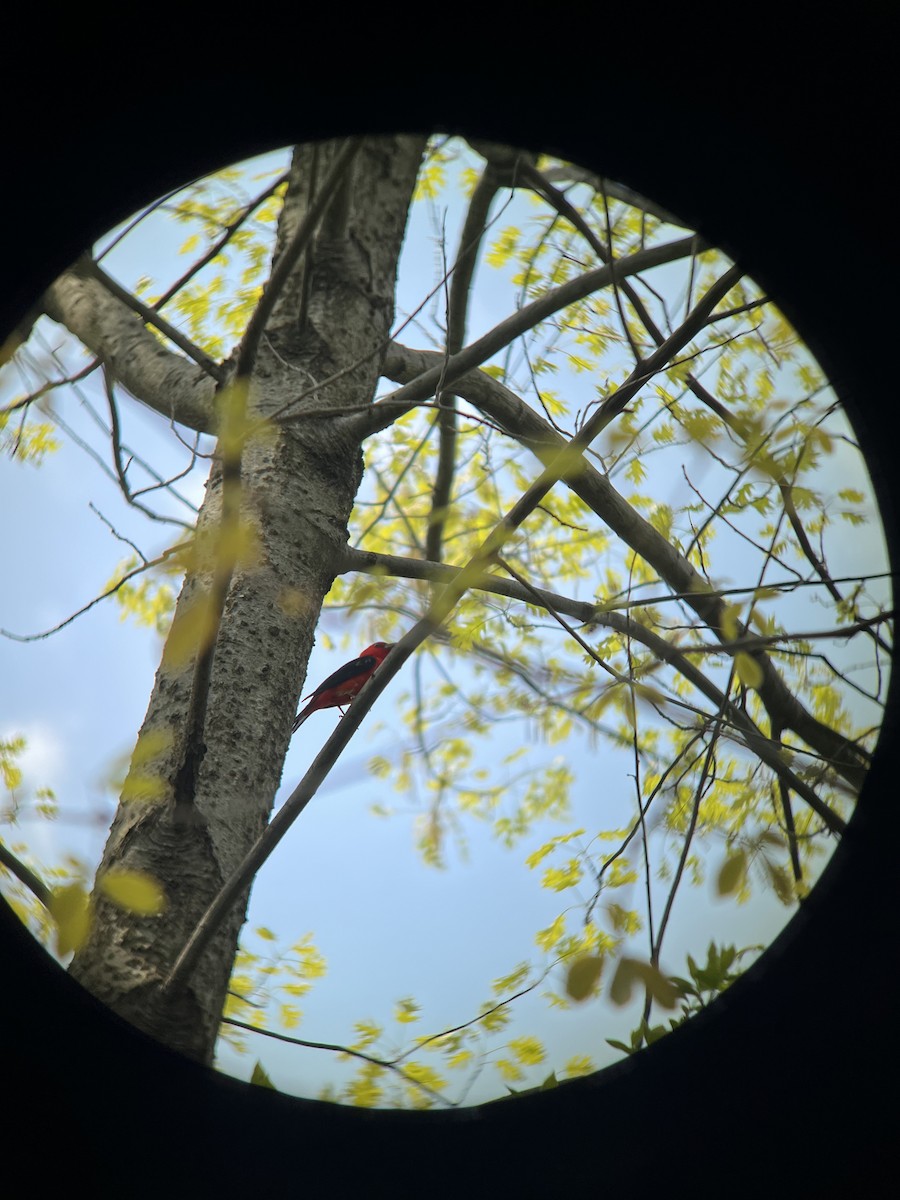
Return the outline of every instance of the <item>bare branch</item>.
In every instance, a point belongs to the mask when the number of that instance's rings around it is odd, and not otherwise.
[[[127,503],[154,521],[168,523],[176,523],[183,526],[183,522],[158,514],[138,501],[131,491],[126,478],[126,468],[123,464],[120,425],[113,381],[108,368],[104,368],[103,373],[104,384],[109,408],[113,463],[117,480],[121,491]]]
[[[730,641],[722,626],[724,603],[721,592],[710,587],[684,556],[618,493],[607,477],[584,462],[577,473],[568,474],[568,485],[615,533],[649,563],[675,594],[682,596],[722,642]],[[754,656],[765,674],[759,693],[771,718],[776,717],[825,759],[831,762],[858,793],[869,765],[869,755],[834,729],[814,717],[787,686],[766,655],[761,652]],[[544,463],[552,463],[567,442],[548,423],[509,389],[482,372],[472,372],[455,384],[457,391],[528,448]],[[385,360],[385,370],[400,378],[421,369],[421,363],[434,360],[433,352],[413,351],[394,345]],[[643,364],[649,368],[659,350]]]
[[[214,433],[216,425],[214,409],[215,382],[206,371],[165,347],[128,305],[114,295],[95,277],[77,265],[58,278],[45,293],[43,302],[47,315],[70,330],[89,350],[111,366],[114,374],[131,394],[165,417],[202,433]]]
[[[744,710],[728,700],[727,696],[674,645],[645,626],[619,613],[600,613],[596,606],[541,589],[521,581],[509,581],[483,571],[468,577],[467,587],[477,590],[484,590],[541,605],[554,615],[581,647],[606,670],[611,671],[586,642],[558,614],[566,613],[590,624],[604,627],[643,644],[659,659],[680,673],[722,712],[747,746],[781,778],[785,779],[822,819],[833,833],[843,833],[846,823],[812,789],[791,771],[782,755],[782,747],[764,734]],[[454,567],[348,549],[344,553],[343,571],[357,569],[376,574],[386,573],[445,582],[449,591],[462,572]],[[382,679],[396,652],[396,648],[378,671],[378,678]]]
[[[0,865],[8,870],[26,886],[45,908],[49,910],[52,902],[52,891],[32,870],[15,855],[0,840]]]
[[[0,410],[0,416],[6,416],[20,409],[28,407],[56,389],[75,384],[87,377],[101,365],[100,359],[93,359],[87,366],[73,374],[59,379],[45,381],[40,387],[12,402],[6,407]]]
[[[499,173],[488,164],[475,189],[469,203],[452,275],[448,304],[448,323],[446,343],[446,362],[461,351],[464,346],[469,296],[481,241],[487,228],[490,207],[501,185]],[[426,540],[426,558],[439,560],[455,468],[457,424],[456,406],[452,391],[447,391],[441,381],[435,389],[435,396],[440,409],[438,461],[433,488],[431,514]]]
[[[531,328],[568,305],[610,285],[613,273],[606,265],[584,273],[547,293],[498,324],[486,335],[472,343],[448,361],[427,371],[419,377],[378,401],[372,408],[367,418],[360,418],[355,422],[363,438],[385,428],[420,401],[430,398],[439,384],[449,387]],[[706,246],[692,237],[640,251],[616,262],[615,273],[619,279],[689,256]]]
[[[121,452],[129,456],[130,461],[138,465],[157,482],[134,492],[135,496],[163,487],[177,500],[194,514],[198,511],[196,505],[174,487],[174,483],[187,474],[193,465],[193,456],[197,454],[196,447],[187,446],[171,420],[174,435],[191,451],[192,461],[185,470],[168,479],[164,479],[155,468],[130,446],[122,443]],[[60,385],[64,383],[71,387],[81,406],[105,437],[112,437],[112,430],[100,417],[80,382],[81,378],[104,365],[101,359],[95,359],[85,370],[67,379],[59,381]],[[96,450],[81,438],[61,416],[57,407],[46,410],[54,423],[96,462],[107,476],[115,481],[116,477]],[[58,350],[49,345],[39,331],[35,338],[47,351],[62,370],[63,364]],[[176,518],[158,518],[186,529],[194,527]],[[200,434],[195,434],[195,440],[199,438]]]
[[[777,780],[777,791],[781,806],[785,829],[788,841],[789,852],[794,879],[797,884],[802,883],[803,875],[795,824],[791,805],[789,788],[783,780]],[[781,740],[781,730],[774,724],[771,729],[772,740]]]
[[[159,297],[154,306],[158,310],[167,304],[178,292],[222,251],[254,211],[275,193],[288,177],[288,173],[284,173],[241,209],[237,215],[227,224],[221,237],[211,245],[208,251],[192,264],[188,270]]]
[[[698,820],[702,800],[707,783],[710,778],[717,740],[725,714],[725,705],[717,715],[707,746],[700,775],[696,785],[695,794],[687,830],[684,835],[682,847],[675,873],[664,908],[651,955],[651,964],[658,966],[661,947],[671,914],[675,896],[681,881]],[[649,1016],[649,995],[645,1009],[644,1020]]]
[[[146,324],[152,325],[187,356],[196,363],[219,384],[223,383],[227,375],[226,369],[215,361],[158,313],[155,307],[147,305],[112,278],[92,259],[84,257],[79,265],[84,274],[93,276],[112,295],[140,316]]]
[[[428,1085],[405,1072],[398,1064],[399,1059],[384,1059],[344,1045],[333,1043],[327,1043],[303,1039],[258,1027],[231,1017],[222,1017],[222,1023],[288,1044],[304,1048],[324,1050],[355,1058],[391,1071],[400,1076],[407,1085],[414,1086],[446,1106],[453,1107],[453,1103]]]
[[[116,593],[122,586],[141,573],[165,562],[182,547],[176,546],[168,549],[156,559],[143,562],[86,604],[53,627],[36,634],[22,635],[0,628],[0,636],[22,643],[43,640],[62,630],[103,600]]]
[[[586,183],[598,192],[604,189],[609,197],[627,204],[657,218],[664,223],[679,227],[688,227],[685,222],[661,206],[620,183],[606,178],[602,179],[594,172],[574,164],[562,164],[557,166],[547,168],[543,173],[547,181],[576,182]]]

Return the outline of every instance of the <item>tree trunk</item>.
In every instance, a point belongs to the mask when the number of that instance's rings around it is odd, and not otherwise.
[[[257,531],[257,561],[235,568],[218,629],[205,700],[197,695],[196,651],[186,661],[167,643],[129,775],[97,877],[111,869],[149,872],[165,890],[166,907],[159,916],[142,916],[112,905],[95,886],[92,932],[70,967],[75,978],[127,1020],[192,1058],[210,1063],[250,888],[213,938],[184,988],[171,996],[160,987],[195,924],[269,820],[322,602],[332,583],[347,536],[347,523],[362,476],[361,448],[322,413],[371,402],[393,318],[396,266],[424,138],[366,139],[306,251],[275,299],[253,366],[248,404],[251,417],[273,417],[270,426],[245,444],[240,465],[241,519]],[[329,143],[297,150],[279,229],[274,264],[285,251],[339,146]],[[214,533],[222,511],[223,469],[218,460],[212,470],[197,529]],[[176,609],[173,634],[192,604],[210,588],[210,575],[189,569]],[[52,316],[65,320],[65,295],[58,287],[46,304]],[[91,346],[103,355],[103,328]],[[128,381],[138,398],[160,405]],[[287,415],[283,408],[312,389]]]

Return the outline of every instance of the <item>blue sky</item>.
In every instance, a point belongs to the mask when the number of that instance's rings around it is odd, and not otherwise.
[[[355,1021],[371,1018],[390,1027],[395,1002],[412,995],[424,1010],[417,1026],[393,1027],[399,1035],[432,1034],[471,1018],[491,995],[491,981],[536,955],[533,934],[553,921],[568,897],[539,888],[539,872],[524,868],[526,854],[546,838],[581,825],[596,830],[598,793],[604,802],[603,825],[627,819],[634,806],[630,780],[608,770],[603,750],[592,757],[583,737],[559,746],[531,746],[531,764],[560,758],[578,769],[570,820],[546,825],[523,845],[507,851],[478,823],[467,824],[468,856],[451,847],[446,871],[425,866],[414,850],[415,799],[393,792],[366,770],[372,754],[393,752],[403,734],[392,728],[392,703],[407,684],[399,677],[391,685],[330,778],[267,863],[254,886],[247,929],[253,949],[268,948],[248,931],[266,925],[284,947],[309,932],[328,963],[328,972],[299,1003],[304,1015],[296,1034],[316,1041],[350,1043]],[[0,637],[0,736],[25,735],[26,786],[52,786],[62,811],[53,824],[25,814],[16,835],[45,866],[71,853],[92,867],[98,860],[116,799],[108,783],[132,745],[144,714],[162,644],[157,633],[121,619],[118,607],[105,601],[57,635],[25,645]],[[96,595],[128,552],[91,505],[123,536],[134,538],[149,556],[171,542],[174,527],[153,526],[125,506],[115,483],[65,434],[61,448],[40,467],[0,458],[0,505],[6,514],[0,627],[26,634],[50,627]],[[745,906],[716,898],[710,881],[683,891],[666,944],[664,967],[682,974],[686,952],[701,958],[710,939],[744,945],[770,941],[791,914],[767,891]],[[618,1057],[603,1039],[625,1036],[637,1021],[636,1005],[618,1011],[604,997],[564,1012],[549,1009],[538,991],[517,1004],[507,1035],[535,1034],[543,1039],[549,1056],[520,1086],[534,1085],[573,1054],[588,1054],[598,1067]],[[348,1077],[349,1069],[324,1052],[291,1049],[254,1037],[248,1056],[222,1050],[221,1066],[245,1078],[259,1056],[278,1087],[307,1096]],[[415,210],[402,268],[397,320],[435,286],[433,232],[444,207],[451,249],[463,202],[451,188],[434,205]],[[150,268],[162,284],[178,277],[189,261],[176,255],[186,232],[161,218],[146,222],[104,264],[128,287]],[[188,457],[156,415],[135,402],[123,407],[124,438],[162,471],[177,469]],[[883,541],[873,524],[841,530],[834,549],[845,572],[886,569]],[[337,718],[326,711],[303,725],[287,755],[280,799],[293,789]],[[105,413],[102,389],[96,376],[58,402],[61,415],[102,454],[107,447],[84,402]],[[510,290],[482,264],[468,333],[475,337],[511,312]],[[363,644],[326,650],[320,637],[309,665],[307,691]],[[498,726],[486,750],[494,762],[519,743],[522,729]],[[496,1073],[487,1068],[467,1096],[469,1102],[495,1097],[504,1089]],[[848,447],[838,444],[828,468],[843,478],[858,468]],[[205,471],[199,468],[178,486],[199,505]],[[45,322],[46,343],[67,356],[62,332]],[[336,635],[346,627],[344,617],[324,615],[321,628]],[[277,158],[270,156],[247,169],[249,175],[276,168]],[[738,580],[742,565],[737,550],[723,561]],[[396,810],[388,819],[371,814],[375,802]],[[411,346],[426,344],[417,329],[402,335]],[[857,649],[852,642],[841,652],[852,663]],[[188,509],[173,502],[167,511],[187,515]],[[22,387],[12,380],[0,401]],[[456,655],[451,669],[465,670]]]

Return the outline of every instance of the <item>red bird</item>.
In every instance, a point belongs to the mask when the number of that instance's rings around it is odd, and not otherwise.
[[[349,662],[327,677],[323,683],[304,699],[310,701],[297,715],[292,726],[292,734],[315,711],[329,707],[339,706],[343,717],[343,708],[351,703],[368,679],[382,662],[394,644],[382,642],[376,642],[366,648],[359,657]]]

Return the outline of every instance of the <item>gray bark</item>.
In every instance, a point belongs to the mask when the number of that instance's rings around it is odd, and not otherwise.
[[[195,727],[197,674],[193,660],[181,664],[164,652],[138,744],[152,749],[150,761],[134,761],[98,873],[112,868],[146,871],[161,881],[169,903],[158,917],[141,917],[116,908],[95,891],[95,915],[90,937],[71,964],[72,975],[123,1017],[194,1059],[210,1063],[250,888],[218,930],[185,987],[170,995],[160,987],[195,924],[268,822],[320,609],[338,569],[363,465],[359,442],[321,412],[372,401],[393,314],[396,265],[424,139],[400,137],[364,141],[345,185],[319,225],[318,234],[279,297],[258,350],[251,379],[251,414],[277,414],[315,383],[343,374],[291,409],[292,420],[263,431],[244,447],[241,465],[241,515],[257,527],[260,561],[234,572],[217,637],[199,739]],[[101,284],[70,272],[49,291],[46,309],[113,365],[114,372],[138,398],[193,428],[215,426],[211,381],[199,367],[163,349],[122,304],[105,295]],[[310,150],[295,155],[276,251],[276,262],[309,205]],[[198,528],[213,529],[222,510],[223,471],[213,466]],[[173,630],[190,605],[209,585],[209,576],[189,572],[179,598]],[[325,144],[315,153],[327,164],[336,147]],[[152,794],[141,800],[138,796],[149,777]],[[303,408],[315,407],[318,416],[304,421]]]
[[[105,288],[99,279],[91,274],[81,262],[58,277],[43,296],[44,312],[54,320],[63,325],[108,365],[112,373],[130,393],[165,417],[199,432],[213,432],[215,427],[214,404],[216,385],[212,377],[194,362],[166,349],[137,313]]]

